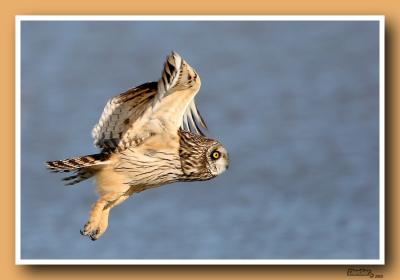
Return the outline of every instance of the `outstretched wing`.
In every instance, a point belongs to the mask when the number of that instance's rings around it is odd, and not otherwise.
[[[164,66],[161,79],[157,82],[147,83],[119,95],[109,100],[98,123],[93,129],[92,134],[96,146],[105,149],[112,149],[117,148],[122,150],[128,147],[137,145],[147,137],[151,136],[152,130],[151,126],[158,126],[161,124],[168,124],[168,128],[177,129],[182,126],[182,129],[203,135],[201,128],[207,128],[207,127],[196,106],[194,98],[200,87],[200,79],[194,69],[189,66],[178,54],[173,52],[168,56]]]
[[[92,136],[94,139],[94,144],[98,147],[104,149],[112,149],[118,146],[123,136],[130,128],[135,121],[142,116],[149,107],[153,99],[157,92],[157,82],[151,82],[139,86],[114,97],[108,101],[98,122],[92,130]]]
[[[201,134],[203,135],[202,128],[207,128],[205,123],[198,110],[194,99],[200,88],[201,84],[201,80],[197,73],[179,54],[172,52],[167,58],[164,67],[161,78],[158,82],[158,91],[156,96],[153,101],[154,111],[152,118],[156,118],[162,121],[172,123],[177,130],[180,126],[185,130]]]

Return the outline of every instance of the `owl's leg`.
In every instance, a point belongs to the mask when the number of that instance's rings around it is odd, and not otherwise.
[[[108,193],[100,197],[93,206],[91,211],[90,213],[90,217],[88,221],[81,232],[82,236],[83,235],[89,236],[92,240],[96,240],[95,236],[99,233],[99,226],[101,222],[104,210],[108,204],[119,199],[125,193],[115,192],[111,192],[113,193]],[[107,216],[108,218],[108,213]]]
[[[108,226],[109,214],[111,209],[126,200],[130,195],[126,194],[125,194],[121,196],[116,200],[107,204],[102,213],[101,220],[95,233],[96,234],[94,234],[90,236],[92,240],[96,240],[101,236],[103,235],[106,230]]]

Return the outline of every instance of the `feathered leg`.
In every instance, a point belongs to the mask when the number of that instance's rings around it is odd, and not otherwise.
[[[123,194],[120,198],[113,202],[108,204],[105,208],[102,213],[101,220],[98,227],[98,231],[94,236],[90,236],[92,240],[96,240],[104,234],[107,229],[108,225],[109,217],[110,210],[114,207],[120,204],[130,197],[130,195],[126,194],[124,196]]]
[[[84,235],[88,236],[93,240],[97,240],[93,238],[98,234],[99,230],[99,225],[101,221],[103,211],[107,205],[107,204],[120,198],[122,194],[120,193],[111,192],[100,197],[95,203],[92,207],[90,214],[89,220],[81,231],[81,234]]]
[[[93,206],[91,211],[89,220],[81,231],[81,234],[88,236],[94,241],[104,234],[108,226],[109,213],[112,208],[118,205],[127,199],[131,195],[127,194],[115,193],[111,193],[101,197]]]

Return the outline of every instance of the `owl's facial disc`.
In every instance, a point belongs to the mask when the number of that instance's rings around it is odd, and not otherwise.
[[[218,145],[214,145],[208,149],[208,152],[207,159],[211,173],[216,176],[224,172],[229,166],[229,159],[228,154],[226,150],[221,144],[216,144]]]

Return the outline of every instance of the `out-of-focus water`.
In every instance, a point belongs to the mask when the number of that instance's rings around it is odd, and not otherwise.
[[[379,43],[378,22],[45,22],[24,21],[22,25],[22,117],[21,251],[23,259],[108,259],[233,258],[252,259],[378,259],[379,245]],[[197,99],[197,103],[210,128],[209,134],[222,142],[228,149],[231,160],[230,169],[218,178],[206,182],[174,184],[142,192],[112,210],[109,229],[102,238],[95,242],[81,236],[79,230],[87,220],[90,206],[97,198],[92,182],[85,182],[73,187],[64,187],[59,176],[48,172],[44,167],[43,161],[96,152],[90,134],[108,98],[138,84],[159,79],[165,56],[172,50],[177,51],[197,70],[202,80],[202,87]]]

